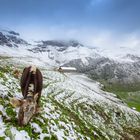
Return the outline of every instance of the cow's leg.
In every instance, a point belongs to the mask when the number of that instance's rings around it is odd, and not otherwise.
[[[37,104],[39,105],[41,94],[41,92],[39,92],[37,100]]]
[[[36,114],[39,114],[41,112],[40,101],[41,95],[41,91],[39,94],[38,92],[38,97],[36,101],[37,103],[36,110]]]

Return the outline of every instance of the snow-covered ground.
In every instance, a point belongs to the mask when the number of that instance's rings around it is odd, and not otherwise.
[[[110,139],[110,140],[123,138],[123,133],[130,139],[135,139],[138,135],[140,128],[140,113],[137,112],[131,109],[124,104],[112,94],[103,92],[100,88],[100,84],[97,82],[91,80],[84,75],[78,74],[62,74],[58,72],[48,69],[47,65],[38,62],[37,64],[43,74],[44,79],[43,80],[44,86],[41,99],[42,109],[41,113],[33,119],[26,127],[20,128],[16,123],[17,114],[18,110],[11,107],[9,103],[9,98],[14,96],[15,97],[22,98],[19,85],[19,80],[14,78],[12,72],[16,67],[22,72],[23,67],[31,64],[31,62],[34,63],[31,58],[29,63],[26,57],[22,58],[16,57],[14,58],[1,58],[0,64],[5,68],[0,73],[0,89],[1,94],[0,99],[0,109],[1,115],[0,119],[1,123],[1,138],[7,139],[13,139],[18,140],[19,138],[28,140],[32,138],[35,139],[55,139],[62,140],[64,139],[68,140],[83,139]],[[32,131],[34,132],[32,135]]]

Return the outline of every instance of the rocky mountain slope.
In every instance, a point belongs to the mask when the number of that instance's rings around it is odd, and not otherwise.
[[[30,44],[26,43],[28,42],[24,40],[19,37],[20,35],[20,34],[14,31],[12,31],[4,30],[0,29],[0,45],[4,46],[13,47],[18,47],[22,45],[23,45],[25,46]]]
[[[136,53],[137,50],[131,50],[124,48],[118,48],[118,52],[115,51],[116,55],[115,53],[111,55],[114,51],[109,52],[109,50],[105,50],[97,48],[84,46],[76,41],[57,41],[51,40],[53,41],[45,41],[39,42],[36,46],[31,49],[28,49],[31,51],[35,54],[40,56],[41,54],[42,59],[46,58],[46,61],[56,66],[72,66],[77,68],[78,72],[86,73],[90,78],[98,80],[104,80],[109,83],[114,84],[118,84],[126,86],[134,84],[139,86],[140,80],[140,72],[139,74],[140,68],[140,53],[138,52]]]

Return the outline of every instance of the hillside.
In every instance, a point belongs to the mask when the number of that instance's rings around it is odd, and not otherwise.
[[[0,57],[0,63],[1,67],[0,68],[0,112],[1,116],[0,118],[1,124],[0,139],[10,139],[14,140],[23,139],[37,139],[46,140],[53,139],[64,140],[62,139],[71,140],[79,139],[104,140],[111,140],[115,139],[117,140],[122,139],[126,140],[130,139],[135,140],[140,140],[140,113],[137,112],[131,109],[113,94],[105,92],[100,89],[100,84],[95,81],[91,87],[91,82],[86,82],[86,80],[82,80],[82,77],[86,78],[85,76],[71,75],[64,75],[52,70],[48,69],[47,65],[43,65],[38,63],[38,66],[41,70],[43,74],[43,78],[44,86],[42,95],[41,100],[42,110],[40,114],[34,117],[30,123],[26,126],[21,128],[17,124],[17,117],[16,113],[19,109],[15,109],[9,104],[9,100],[12,96],[22,98],[20,91],[19,83],[18,79],[14,78],[13,73],[13,69],[19,69],[21,72],[24,66],[30,65],[31,62],[34,62],[34,58],[30,58],[30,62],[26,62],[27,58],[15,57],[17,58],[4,57]]]

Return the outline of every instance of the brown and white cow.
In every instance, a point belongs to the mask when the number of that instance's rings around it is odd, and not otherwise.
[[[41,95],[43,81],[42,79],[42,75],[39,69],[34,66],[30,66],[30,67],[25,68],[21,77],[21,81],[20,83],[22,94],[24,98],[20,100],[15,98],[12,98],[10,102],[15,107],[20,107],[18,115],[18,122],[20,126],[26,125],[37,111],[39,106],[39,102]]]

